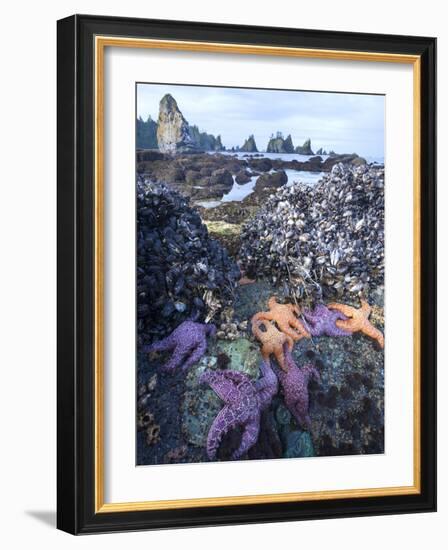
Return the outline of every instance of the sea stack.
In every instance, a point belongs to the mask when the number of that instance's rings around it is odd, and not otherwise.
[[[267,149],[267,153],[285,153],[289,154],[294,152],[294,147],[292,141],[291,135],[288,135],[285,140],[281,132],[277,132],[275,137],[272,135],[268,144]]]
[[[157,133],[157,139],[159,150],[164,153],[193,152],[196,148],[196,144],[191,135],[189,125],[179,109],[176,100],[169,94],[167,94],[160,100]]]
[[[311,144],[311,140],[308,138],[303,144],[302,146],[297,146],[295,151],[297,154],[306,155],[314,155],[314,152],[312,151]]]
[[[258,151],[254,136],[252,133],[245,141],[243,145],[240,149],[240,151],[242,151],[250,153],[257,153]]]

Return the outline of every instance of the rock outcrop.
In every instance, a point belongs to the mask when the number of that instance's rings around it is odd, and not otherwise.
[[[311,148],[311,140],[307,139],[303,144],[302,146],[297,146],[295,150],[296,154],[307,155],[314,155],[314,153]]]
[[[272,173],[267,173],[263,174],[257,179],[255,189],[260,190],[268,187],[273,188],[277,188],[282,186],[286,184],[288,180],[286,173],[282,170],[279,170]]]
[[[290,153],[294,153],[294,146],[292,140],[291,135],[288,135],[286,139],[284,140],[283,145],[284,152],[289,154]]]
[[[267,147],[267,153],[294,153],[294,147],[292,141],[291,134],[285,140],[281,132],[277,132],[275,138],[272,134]]]
[[[160,101],[158,123],[156,123],[149,118],[146,124],[143,120],[137,119],[137,146],[143,148],[158,148],[161,152],[170,154],[177,153],[186,153],[208,151],[223,151],[225,148],[222,143],[220,134],[216,137],[212,134],[205,132],[201,132],[197,125],[190,125],[183,115],[178,106],[176,101],[170,94],[166,94]],[[142,134],[143,138],[139,136]]]
[[[257,146],[255,140],[254,135],[250,135],[245,141],[243,145],[240,149],[240,151],[254,153],[258,152]]]
[[[354,166],[354,167],[364,165],[366,164],[366,160],[362,157],[358,156],[355,152],[351,154],[333,154],[322,163],[322,171],[330,171],[335,165],[339,163],[348,164]]]
[[[242,170],[236,174],[235,179],[236,183],[240,184],[244,184],[249,182],[250,181],[252,176],[250,172],[246,170]]]
[[[191,134],[188,122],[184,117],[178,107],[176,100],[170,94],[166,94],[160,101],[157,134],[157,138],[159,150],[165,153],[173,153],[194,151],[197,147],[195,142]]]
[[[222,144],[221,137],[219,134],[216,138],[214,146],[214,150],[217,151],[224,151],[225,149],[224,145]]]
[[[207,229],[196,210],[190,207],[187,200],[179,194],[163,185],[144,182],[142,177],[137,179],[137,304],[138,346],[151,343],[163,338],[187,318],[194,317],[201,322],[212,317],[217,320],[220,311],[231,305],[236,282],[240,277],[240,271],[235,261],[229,257],[226,250],[216,241],[209,237]],[[219,303],[219,313],[215,308]]]
[[[206,132],[201,132],[197,126],[193,125],[194,126],[189,126],[189,133],[192,138],[197,149],[201,151],[221,151],[226,150],[221,141],[221,136],[219,135],[216,137],[213,135]]]

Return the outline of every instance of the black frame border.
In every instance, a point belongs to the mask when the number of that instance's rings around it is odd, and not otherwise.
[[[78,15],[57,21],[57,81],[58,103],[57,110],[58,246],[58,272],[57,311],[58,320],[57,425],[58,446],[57,467],[57,528],[74,534],[187,527],[425,512],[436,511],[436,42],[435,38],[204,23]],[[94,154],[95,138],[94,115],[94,39],[95,35],[227,43],[415,55],[421,58],[421,241],[421,494],[312,501],[221,506],[162,510],[95,513],[94,422],[95,415],[94,390]]]

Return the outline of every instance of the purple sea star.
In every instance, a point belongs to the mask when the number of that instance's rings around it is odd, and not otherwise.
[[[308,411],[309,407],[309,401],[308,386],[309,382],[312,377],[319,381],[320,377],[319,373],[316,368],[309,364],[305,364],[301,369],[294,362],[291,352],[285,347],[285,357],[287,369],[285,372],[279,368],[277,372],[280,383],[283,389],[286,405],[298,423],[301,427],[310,430],[311,422]]]
[[[200,378],[200,382],[209,384],[215,392],[225,404],[214,420],[210,428],[207,439],[207,453],[211,461],[215,459],[222,438],[227,432],[238,425],[244,427],[240,445],[232,455],[231,459],[237,459],[244,455],[257,441],[260,429],[261,412],[269,406],[278,389],[278,380],[270,365],[270,361],[263,361],[260,366],[261,378],[255,381],[251,380],[247,375],[238,371],[205,371]]]
[[[163,365],[162,369],[172,371],[177,367],[182,365],[183,370],[186,370],[203,356],[207,347],[206,336],[213,336],[216,332],[216,327],[212,324],[202,324],[189,320],[182,322],[169,336],[161,340],[143,348],[146,353],[155,352],[172,351],[172,355],[168,362]]]
[[[344,320],[348,318],[339,311],[331,310],[323,304],[317,304],[313,311],[306,309],[302,311],[306,321],[306,327],[311,335],[311,336],[316,337],[325,335],[334,337],[345,336],[351,336],[350,332],[336,326],[336,320]]]

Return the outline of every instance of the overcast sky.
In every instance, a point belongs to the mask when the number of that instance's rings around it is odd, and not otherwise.
[[[137,115],[146,120],[149,115],[157,121],[160,98],[167,93],[171,94],[176,100],[181,111],[189,123],[197,125],[201,130],[216,135],[220,134],[224,145],[228,148],[242,144],[249,134],[254,134],[258,149],[265,150],[271,134],[280,131],[286,136],[291,133],[294,146],[301,145],[309,136],[314,152],[321,147],[327,150],[332,149],[340,153],[354,152],[366,156],[384,156],[384,96],[315,92],[260,90],[173,85],[145,84],[137,84]]]

